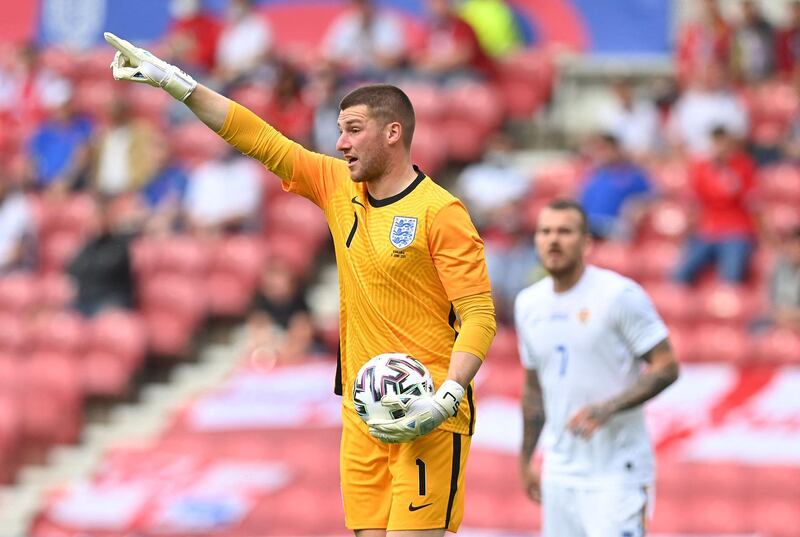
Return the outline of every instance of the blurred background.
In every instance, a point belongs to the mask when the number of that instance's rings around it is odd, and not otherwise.
[[[423,170],[464,199],[484,238],[500,323],[496,340],[477,380],[479,420],[468,469],[466,514],[461,534],[474,537],[536,535],[540,509],[525,499],[517,478],[522,374],[510,312],[515,293],[542,276],[531,241],[537,210],[555,196],[573,196],[585,202],[594,236],[593,261],[635,278],[648,290],[668,324],[683,367],[681,379],[647,408],[658,459],[657,497],[651,535],[800,537],[800,17],[800,3],[781,0],[473,0],[319,1],[173,0],[16,0],[0,8],[0,537],[345,536],[338,482],[339,401],[332,392],[338,334],[336,273],[329,234],[320,211],[305,199],[282,193],[277,178],[229,149],[163,91],[113,82],[108,67],[113,54],[101,39],[105,29],[150,49],[258,113],[290,137],[318,151],[335,155],[337,102],[349,88],[366,81],[390,81],[406,90],[418,111],[413,157]]]

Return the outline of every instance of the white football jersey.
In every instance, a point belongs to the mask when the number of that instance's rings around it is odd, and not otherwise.
[[[668,336],[667,329],[643,289],[635,282],[614,272],[589,265],[577,284],[564,293],[555,293],[552,278],[548,277],[520,292],[515,302],[515,319],[523,367],[537,370],[543,393],[546,421],[543,437],[543,477],[578,486],[597,486],[613,481],[646,484],[654,479],[654,456],[646,429],[643,408],[639,407],[615,415],[587,441],[567,430],[567,424],[572,415],[585,405],[601,402],[620,393],[638,380],[643,364],[639,358]]]

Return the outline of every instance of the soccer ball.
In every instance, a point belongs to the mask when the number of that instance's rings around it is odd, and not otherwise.
[[[356,377],[353,390],[353,399],[356,411],[363,421],[374,419],[389,420],[403,418],[406,410],[397,408],[391,409],[382,405],[381,400],[384,395],[394,394],[407,397],[407,401],[425,394],[433,395],[433,383],[431,375],[425,366],[417,360],[410,356],[402,353],[386,353],[374,357],[361,367]]]

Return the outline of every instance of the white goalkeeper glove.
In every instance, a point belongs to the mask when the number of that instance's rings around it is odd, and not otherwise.
[[[400,443],[409,442],[430,432],[440,425],[447,419],[456,415],[460,403],[466,390],[454,380],[446,380],[433,396],[427,395],[411,398],[395,395],[387,395],[382,398],[381,404],[393,410],[405,410],[404,417],[393,420],[371,420],[367,423],[372,436],[386,443]]]
[[[116,80],[125,80],[143,83],[156,87],[161,87],[174,98],[183,102],[196,88],[197,82],[190,76],[178,68],[160,59],[144,49],[135,46],[128,41],[120,38],[109,32],[104,32],[104,39],[117,50],[111,65],[112,73]]]

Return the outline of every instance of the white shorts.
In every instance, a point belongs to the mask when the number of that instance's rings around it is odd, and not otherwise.
[[[544,480],[542,484],[542,537],[644,537],[646,532],[646,523],[652,508],[652,487],[627,484],[610,484],[595,488],[580,488]]]

